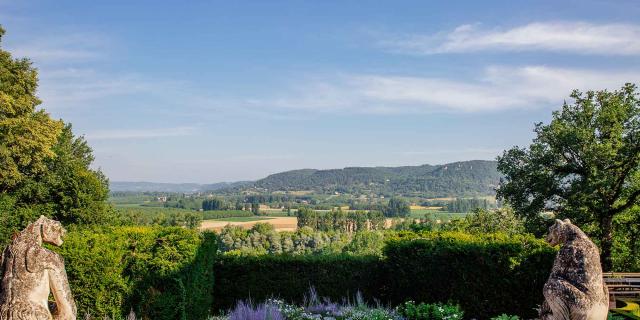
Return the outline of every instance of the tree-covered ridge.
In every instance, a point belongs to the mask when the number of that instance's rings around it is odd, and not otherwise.
[[[311,169],[295,170],[274,174],[256,182],[255,187],[265,189],[269,191],[286,191],[309,190],[318,192],[375,193],[389,193],[409,195],[416,193],[436,197],[453,196],[489,195],[493,194],[501,176],[497,169],[496,161],[473,160],[433,166],[429,165],[394,167],[352,167],[341,169],[319,170]]]

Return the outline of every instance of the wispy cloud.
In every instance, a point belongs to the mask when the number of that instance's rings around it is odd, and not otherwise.
[[[15,43],[9,46],[8,49],[14,57],[22,58],[26,57],[32,60],[36,65],[57,64],[67,64],[88,61],[106,57],[108,52],[107,48],[111,47],[113,42],[101,34],[81,33],[62,34],[58,33],[49,35],[45,37],[40,37],[32,38],[28,41]]]
[[[629,70],[623,71],[571,69],[536,66],[513,67],[494,66],[485,68],[482,78],[467,80],[456,80],[426,77],[374,75],[345,75],[319,82],[314,82],[288,90],[288,94],[271,99],[256,99],[251,102],[256,107],[273,107],[324,113],[404,114],[408,113],[459,112],[484,112],[500,110],[557,106],[566,98],[573,89],[585,90],[606,88],[615,89],[628,82],[640,79],[640,70]]]
[[[46,68],[40,75],[39,95],[43,100],[47,108],[58,109],[74,107],[80,105],[85,106],[89,102],[109,97],[140,93],[144,93],[163,92],[159,89],[168,84],[155,80],[150,80],[136,74],[131,73],[125,74],[119,74],[107,73],[85,68]]]
[[[177,137],[194,135],[196,131],[196,127],[171,127],[173,128],[150,129],[118,129],[97,131],[85,134],[88,140],[110,140],[133,139],[144,139],[168,137]]]
[[[393,51],[412,54],[458,53],[484,51],[538,51],[569,52],[579,54],[621,55],[640,55],[640,25],[632,24],[597,24],[582,22],[538,22],[507,29],[484,29],[479,25],[462,25],[449,32],[442,32],[435,34],[421,34],[406,35],[380,41],[380,45]]]

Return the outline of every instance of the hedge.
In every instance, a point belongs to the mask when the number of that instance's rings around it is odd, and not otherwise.
[[[460,305],[468,317],[486,319],[502,313],[516,314],[524,318],[531,318],[536,316],[535,308],[543,301],[542,288],[548,277],[554,260],[556,251],[543,241],[530,236],[482,235],[475,236],[458,233],[425,233],[418,239],[404,239],[389,242],[385,249],[385,271],[386,281],[385,300],[395,305],[410,300],[425,302],[452,302]]]
[[[114,319],[120,318],[133,310],[144,319],[203,319],[209,314],[212,303],[213,283],[213,264],[217,247],[215,236],[211,233],[200,233],[182,228],[150,227],[122,227],[75,230],[68,234],[63,245],[57,249],[64,257],[70,284],[81,317],[87,314],[97,318],[108,316]]]
[[[214,295],[214,310],[223,311],[235,306],[238,300],[262,301],[273,297],[280,298],[290,302],[297,303],[303,302],[305,294],[313,287],[324,297],[330,298],[336,301],[349,296],[354,296],[359,291],[366,297],[377,296],[375,290],[379,287],[378,283],[371,282],[381,279],[382,261],[376,256],[328,255],[276,255],[246,256],[220,255],[215,264],[216,284]]]
[[[478,235],[444,232],[411,233],[403,232],[391,235],[381,256],[343,255],[277,255],[243,256],[217,255],[216,235],[179,228],[147,227],[122,227],[71,231],[59,250],[65,258],[72,290],[81,315],[89,313],[95,317],[120,318],[132,309],[145,319],[204,319],[208,315],[231,308],[238,300],[260,301],[273,296],[295,303],[302,302],[305,294],[313,286],[321,296],[337,301],[344,298],[353,298],[358,291],[370,302],[378,301],[383,304],[396,305],[408,300],[431,303],[446,302],[460,305],[468,317],[486,319],[504,313],[530,318],[536,315],[534,308],[543,301],[541,293],[554,259],[555,250],[541,240],[528,236]]]
[[[394,305],[409,300],[424,302],[447,302],[459,304],[468,317],[486,319],[502,313],[515,314],[528,318],[535,316],[535,308],[543,301],[542,288],[549,274],[556,251],[541,240],[528,236],[484,235],[476,236],[458,233],[435,233],[401,233],[386,245],[384,257],[341,255],[299,256],[283,255],[268,255],[252,257],[220,256],[215,264],[216,282],[214,297],[214,310],[224,310],[230,308],[237,300],[250,299],[257,301],[272,297],[278,297],[291,302],[299,302],[312,285],[320,295],[335,300],[353,296],[359,290],[367,300]]]

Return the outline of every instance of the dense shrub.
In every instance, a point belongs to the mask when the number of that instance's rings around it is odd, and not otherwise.
[[[475,235],[447,232],[429,232],[425,233],[399,232],[387,242],[383,257],[350,255],[267,255],[244,257],[222,255],[216,263],[216,286],[214,304],[216,310],[224,310],[233,306],[236,301],[249,298],[260,300],[272,297],[277,297],[293,302],[299,302],[309,286],[315,286],[320,294],[334,300],[361,291],[367,300],[377,299],[382,302],[395,305],[410,300],[430,303],[449,302],[460,305],[468,316],[487,319],[501,313],[516,314],[525,317],[535,316],[535,307],[543,301],[542,287],[548,276],[556,252],[541,240],[528,236],[508,236],[503,234],[485,235]]]
[[[535,316],[534,308],[543,301],[542,288],[549,274],[555,254],[554,250],[541,240],[528,236],[507,236],[502,234],[486,235],[473,235],[457,233],[422,233],[418,239],[409,239],[413,236],[388,242],[385,251],[385,270],[388,301],[395,304],[408,300],[431,302],[450,301],[459,304],[468,316],[485,319],[504,312],[528,317]]]
[[[366,298],[379,296],[377,291],[380,286],[376,281],[382,278],[380,274],[382,261],[376,256],[328,255],[276,255],[246,256],[240,257],[227,255],[219,257],[215,265],[216,283],[214,297],[214,310],[227,310],[235,305],[236,301],[250,298],[255,301],[261,301],[273,297],[281,298],[291,302],[299,303],[303,302],[304,293],[313,285],[321,295],[336,300],[346,296],[351,296],[360,290]]]
[[[213,264],[217,247],[215,236],[210,233],[202,234],[183,228],[141,227],[122,227],[93,229],[73,230],[67,236],[63,245],[58,249],[65,259],[66,267],[70,283],[80,314],[89,314],[99,317],[108,316],[112,318],[119,318],[132,310],[148,319],[202,319],[206,317],[212,304],[213,278]]]

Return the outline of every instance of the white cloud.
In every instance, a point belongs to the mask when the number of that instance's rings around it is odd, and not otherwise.
[[[508,67],[494,66],[485,69],[482,77],[474,80],[454,80],[426,77],[374,75],[353,75],[339,76],[334,79],[311,83],[291,90],[286,95],[272,99],[252,100],[253,107],[273,107],[323,113],[353,113],[376,114],[454,112],[483,112],[513,109],[544,107],[558,107],[574,88],[580,90],[615,89],[620,88],[624,83],[640,79],[640,70],[615,71],[554,68],[543,66]]]
[[[28,41],[9,44],[7,49],[15,57],[22,58],[26,57],[33,61],[38,66],[50,64],[64,64],[75,63],[93,60],[106,57],[108,51],[107,49],[112,46],[112,42],[104,36],[97,34],[81,33],[59,34],[63,32],[59,31],[58,32],[49,34],[45,37],[40,37],[32,38]]]
[[[462,25],[449,32],[427,35],[409,35],[380,41],[381,45],[397,52],[417,54],[457,53],[483,51],[537,51],[568,52],[580,54],[619,55],[640,55],[640,25],[632,24],[597,24],[581,22],[538,22],[508,29],[482,29],[477,25]]]
[[[139,93],[151,93],[160,89],[161,85],[160,81],[151,81],[136,74],[111,74],[84,68],[64,68],[60,69],[48,68],[40,72],[40,82],[38,94],[44,102],[45,107],[52,109],[57,109],[68,108],[80,105],[85,106],[87,103],[108,97]]]
[[[171,127],[173,128],[151,129],[119,129],[96,131],[91,133],[87,133],[86,136],[88,140],[109,140],[132,139],[145,139],[167,137],[172,137],[189,136],[195,134],[197,128],[193,127]]]

